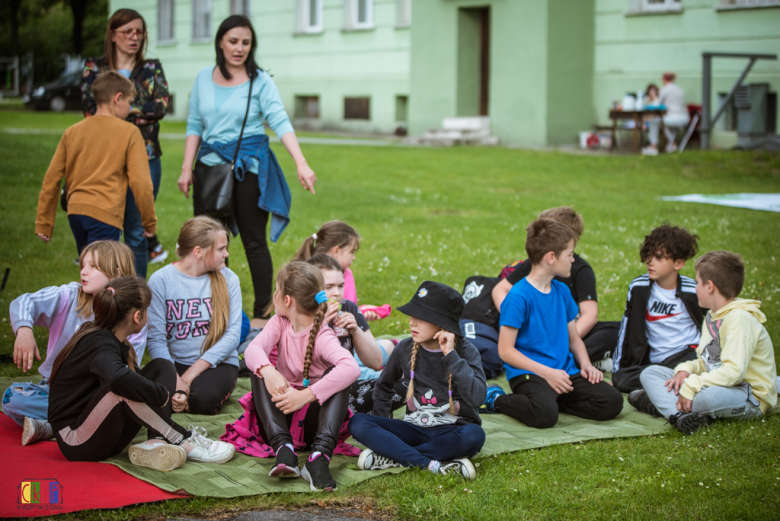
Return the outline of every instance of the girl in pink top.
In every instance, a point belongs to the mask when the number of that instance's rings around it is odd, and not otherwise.
[[[357,379],[360,373],[357,364],[348,351],[342,348],[337,336],[322,320],[328,308],[323,276],[317,268],[302,262],[293,262],[284,266],[277,275],[277,289],[273,296],[276,314],[245,351],[246,365],[253,373],[251,377],[253,402],[258,422],[259,436],[275,451],[276,463],[269,475],[284,478],[302,476],[309,481],[311,490],[336,490],[337,485],[329,473],[329,462],[342,434],[342,428],[349,419],[347,388]],[[298,470],[298,460],[291,430],[299,426],[296,421],[291,424],[293,414],[307,406],[303,424],[303,440],[312,452],[302,470]],[[271,364],[269,356],[276,347],[279,356],[275,365]]]
[[[344,270],[344,285],[343,298],[358,303],[355,280],[350,268],[359,248],[361,237],[353,227],[341,221],[334,220],[325,223],[316,233],[306,239],[294,257],[294,261],[306,261],[315,254],[324,253],[336,259]],[[390,315],[392,309],[390,305],[385,304],[381,306],[361,305],[360,308],[365,318],[369,321],[381,319]]]

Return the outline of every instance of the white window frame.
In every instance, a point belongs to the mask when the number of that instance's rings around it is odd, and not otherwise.
[[[213,9],[212,0],[192,0],[192,41],[211,41],[212,31],[211,29]]]
[[[313,34],[322,33],[324,29],[323,18],[323,0],[298,0],[297,5],[297,32],[303,34]],[[312,15],[314,15],[315,23],[312,25]]]
[[[230,15],[243,15],[251,18],[251,0],[230,0]]]
[[[673,12],[681,10],[681,0],[664,0],[653,2],[650,0],[641,0],[641,8],[642,12]]]
[[[731,10],[750,9],[759,8],[780,7],[780,0],[721,0],[719,5],[714,8],[718,11],[725,10]]]
[[[411,4],[412,0],[397,0],[397,12],[396,27],[403,28],[411,26],[412,8]]]
[[[157,12],[158,16],[158,33],[157,37],[158,43],[166,43],[175,41],[175,0],[158,0],[158,8]],[[168,30],[167,34],[164,33],[164,28]]]
[[[375,28],[374,19],[374,0],[345,0],[345,30],[368,30]],[[365,20],[361,21],[358,18],[361,4],[364,4],[365,14]]]

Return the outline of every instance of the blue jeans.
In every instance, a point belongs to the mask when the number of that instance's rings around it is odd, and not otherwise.
[[[408,467],[412,466],[426,469],[432,460],[443,461],[474,456],[481,450],[486,438],[484,430],[476,424],[457,425],[453,424],[424,428],[400,420],[358,413],[352,417],[349,423],[349,431],[356,440],[379,454]]]
[[[37,384],[30,382],[19,383],[15,382],[3,393],[2,402],[2,412],[17,423],[18,425],[23,426],[24,418],[29,417],[41,420],[47,420],[48,410],[49,386],[46,379]]]
[[[121,230],[115,227],[88,216],[82,215],[68,215],[68,219],[77,247],[79,255],[88,244],[100,240],[110,240],[119,241],[121,234]]]
[[[124,219],[124,242],[134,252],[136,272],[139,277],[146,278],[147,273],[148,251],[147,239],[143,235],[144,231],[140,213],[137,207],[132,191],[128,187],[126,198],[126,205]],[[159,191],[161,180],[161,162],[160,158],[156,158],[149,161],[149,166],[153,187],[153,193],[155,201]]]

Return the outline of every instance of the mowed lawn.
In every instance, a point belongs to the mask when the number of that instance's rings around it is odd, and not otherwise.
[[[503,265],[524,256],[525,226],[544,208],[570,204],[585,217],[585,233],[576,250],[591,263],[597,275],[601,320],[620,320],[629,281],[645,271],[638,258],[638,247],[649,230],[665,221],[686,227],[700,236],[700,252],[724,248],[742,253],[747,267],[743,297],[761,299],[771,337],[780,344],[780,214],[714,206],[660,201],[661,196],[694,193],[780,192],[780,159],[777,155],[720,151],[645,158],[634,156],[601,157],[505,149],[465,148],[441,149],[304,145],[304,154],[319,177],[316,196],[304,192],[298,184],[292,162],[279,144],[273,145],[293,191],[292,222],[278,244],[271,246],[275,266],[280,267],[325,220],[341,219],[355,226],[363,238],[353,269],[362,303],[401,305],[408,300],[422,280],[437,280],[461,289],[466,278],[474,274],[497,275]],[[558,446],[488,458],[479,458],[478,480],[468,483],[455,478],[441,479],[419,471],[378,478],[330,495],[269,495],[227,500],[196,498],[64,516],[82,519],[128,519],[215,515],[252,509],[338,507],[358,508],[363,515],[413,519],[747,519],[766,520],[780,517],[780,418],[772,417],[749,423],[721,423],[687,438],[674,430],[659,436]],[[0,296],[3,310],[19,294],[77,279],[76,249],[64,212],[58,211],[53,241],[45,245],[33,235],[39,186],[60,137],[55,134],[8,134],[1,128],[63,129],[79,116],[0,111],[0,269],[11,268],[7,286]],[[157,204],[160,239],[172,251],[180,225],[192,214],[192,206],[175,187],[182,163],[183,140],[164,140],[163,181]],[[241,277],[245,310],[252,310],[252,286],[240,239],[231,242],[231,268]],[[376,335],[406,333],[406,317],[396,312],[371,327]],[[11,354],[14,337],[6,314],[0,322],[0,354]],[[3,363],[0,376],[23,375],[12,364]],[[46,330],[36,328],[37,344],[45,351]],[[170,125],[168,132],[181,132],[181,125]],[[682,272],[693,277],[692,262]]]

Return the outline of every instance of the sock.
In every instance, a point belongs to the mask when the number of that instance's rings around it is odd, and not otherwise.
[[[431,461],[428,466],[428,470],[435,474],[438,473],[441,465],[439,461],[435,460],[431,460]]]
[[[288,447],[297,457],[297,452],[296,454],[293,445],[289,443],[288,443],[279,447],[276,451],[275,455],[279,455],[278,454],[282,447]]]

